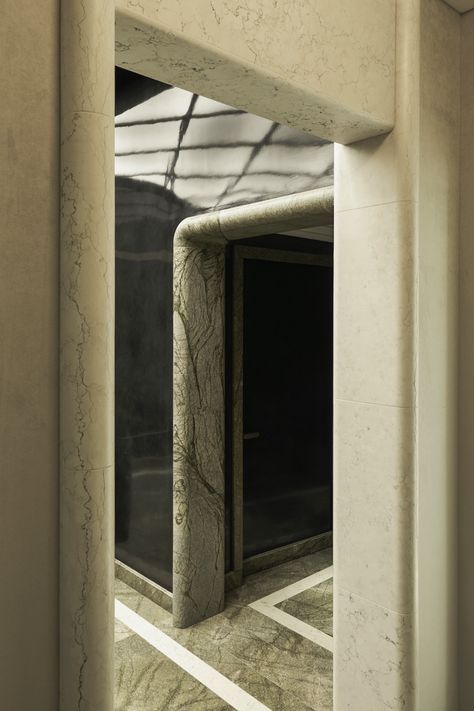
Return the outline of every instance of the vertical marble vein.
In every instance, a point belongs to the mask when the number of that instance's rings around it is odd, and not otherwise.
[[[221,611],[224,604],[224,312],[225,239],[210,241],[192,240],[177,233],[174,246],[174,396],[173,454],[174,474],[173,611],[175,626],[185,627]]]
[[[113,21],[114,8],[112,0],[67,0],[61,6],[61,130],[60,391],[60,711],[113,711],[113,335],[114,313],[114,214],[113,191],[114,122],[113,117],[114,42]]]

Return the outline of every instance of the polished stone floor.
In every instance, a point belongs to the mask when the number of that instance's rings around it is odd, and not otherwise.
[[[276,605],[280,609],[331,636],[333,635],[333,582],[332,578],[313,587],[299,593]]]
[[[122,610],[130,610],[149,624],[148,629],[159,631],[161,648],[157,649],[142,638],[139,627],[134,631],[118,620],[116,624],[116,711],[159,711],[163,710],[218,711],[228,709],[286,711],[324,711],[332,709],[332,655],[329,650],[291,629],[291,619],[299,620],[322,632],[324,637],[332,635],[332,577],[307,589],[305,579],[332,566],[332,551],[325,550],[248,577],[241,588],[228,594],[225,612],[185,630],[173,629],[171,615],[120,581],[116,581],[116,597]],[[287,614],[285,626],[249,605],[289,586],[290,596],[274,606]],[[181,661],[183,647],[185,655],[198,657],[206,668],[203,676],[193,661]],[[225,693],[221,693],[220,674],[232,683]]]

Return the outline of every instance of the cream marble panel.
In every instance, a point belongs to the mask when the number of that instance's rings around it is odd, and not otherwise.
[[[404,200],[416,200],[416,186],[419,156],[419,113],[420,51],[420,4],[418,0],[404,0],[397,3],[397,23],[395,85],[395,127],[389,135],[354,144],[346,147],[335,145],[335,183],[338,187],[336,195],[335,210],[339,211]]]
[[[335,397],[348,400],[410,407],[413,395],[413,268],[413,205],[409,202],[364,208],[335,214],[335,370]]]
[[[392,126],[394,97],[394,36],[395,0],[361,0],[356,4],[348,0],[336,3],[331,0],[319,0],[317,8],[301,0],[288,6],[266,0],[247,6],[238,3],[206,0],[181,2],[178,7],[174,2],[146,0],[137,3],[132,0],[118,0],[116,36],[117,64],[295,127],[344,143],[386,132]]]
[[[114,77],[110,66],[113,55],[114,39],[113,27],[114,19],[114,0],[68,0],[61,5],[61,41],[62,45],[61,64],[61,104],[63,113],[83,111],[101,113],[110,116],[114,116]]]
[[[224,467],[225,434],[224,421],[224,305],[225,239],[194,240],[182,235],[179,228],[174,241],[174,293],[173,462],[173,619],[177,627],[186,627],[221,611],[224,605],[224,490],[225,486]]]
[[[400,615],[370,602],[340,587],[336,579],[335,616],[335,703],[334,708],[338,711],[380,711],[384,709],[395,711],[410,711],[414,708],[413,665],[411,651],[413,647],[412,617],[405,615]]]
[[[335,515],[334,533],[336,570],[338,585],[400,614],[410,612],[412,603],[414,542],[413,529],[414,503],[413,418],[412,409],[349,402],[335,400],[334,431],[338,444],[335,454],[335,489],[334,493]]]

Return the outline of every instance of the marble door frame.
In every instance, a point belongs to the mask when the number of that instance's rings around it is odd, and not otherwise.
[[[334,188],[323,188],[184,219],[175,233],[173,267],[174,298],[173,437],[173,620],[176,627],[187,627],[221,611],[224,606],[225,576],[224,562],[225,556],[224,502],[225,410],[224,386],[225,370],[225,250],[228,243],[238,239],[331,223],[333,218]]]
[[[179,33],[168,32],[156,18],[140,17],[122,1],[116,11],[114,0],[61,0],[61,109],[60,410],[60,707],[61,711],[113,711],[114,485],[113,455],[114,386],[114,14],[115,18],[115,63],[135,71],[233,104],[245,109],[343,142],[388,132],[392,121],[378,122],[369,111],[357,114],[342,92],[339,105],[329,104],[323,96],[287,78],[272,76],[257,66],[193,38],[186,28]],[[237,213],[228,212],[224,224],[221,217],[209,216],[209,238],[226,239],[236,228],[232,221]],[[255,234],[259,224],[265,224],[265,230],[277,231],[268,222],[269,214],[249,225],[247,234]],[[389,87],[393,85],[393,68],[390,64],[386,80]],[[192,235],[192,223],[180,227]]]

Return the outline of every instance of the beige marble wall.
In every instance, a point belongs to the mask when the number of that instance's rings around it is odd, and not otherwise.
[[[11,711],[56,711],[58,684],[58,468],[57,463],[58,441],[57,373],[58,361],[58,209],[59,110],[58,91],[59,12],[57,3],[49,0],[27,3],[5,0],[2,5],[0,28],[1,90],[0,189],[0,476],[0,568],[2,582],[0,596],[0,706]]]
[[[468,711],[474,707],[474,679],[472,671],[474,667],[474,572],[473,555],[474,525],[472,513],[472,503],[474,499],[474,383],[473,373],[474,353],[474,330],[473,325],[474,303],[474,203],[472,197],[474,193],[474,10],[462,16],[462,52],[461,75],[462,79],[461,106],[461,199],[459,297],[459,501],[459,626],[460,702],[459,711]]]
[[[113,662],[114,486],[113,454],[114,306],[114,123],[113,2],[109,0],[69,0],[62,5],[61,20],[61,185],[60,262],[60,709],[66,711],[111,711],[113,707]]]
[[[398,4],[396,126],[390,136],[336,149],[335,284],[335,564],[336,602],[335,711],[358,708],[370,711],[382,708],[451,711],[456,708],[455,593],[455,470],[457,201],[459,73],[459,16],[439,0],[404,0]]]
[[[117,0],[116,46],[117,63],[125,67],[291,126],[310,131],[321,137],[345,143],[385,132],[393,125],[394,99],[395,0],[320,0],[315,4],[299,0],[289,3],[261,0],[245,3],[234,0],[182,0],[178,4],[172,0]]]

